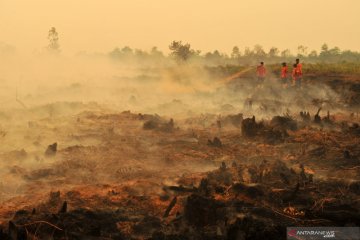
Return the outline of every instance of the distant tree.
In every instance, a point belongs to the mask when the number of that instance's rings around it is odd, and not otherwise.
[[[248,57],[253,55],[253,53],[249,47],[245,47],[244,54],[245,57]]]
[[[121,51],[121,55],[123,56],[120,56],[124,59],[129,60],[134,57],[134,50],[128,46],[126,46],[122,48]]]
[[[280,55],[282,56],[280,57],[287,58],[291,56],[291,53],[289,49],[286,49],[282,51]]]
[[[233,59],[238,59],[241,55],[239,48],[236,46],[234,46],[232,50],[231,57]]]
[[[172,52],[171,51],[171,55],[175,57],[177,61],[183,62],[187,61],[189,58],[197,54],[198,53],[191,49],[191,45],[189,43],[183,44],[182,41],[174,41],[170,44],[169,48]]]
[[[133,54],[133,51],[130,47],[126,46],[122,48],[121,52],[125,54]]]
[[[321,51],[319,56],[323,58],[328,57],[329,55],[329,48],[327,44],[325,42],[321,47]]]
[[[140,49],[135,49],[134,52],[134,56],[140,59],[142,59],[147,58],[149,54],[145,51]]]
[[[298,53],[297,56],[300,57],[306,57],[308,54],[308,47],[301,45],[299,45],[297,49]]]
[[[360,62],[360,54],[359,52],[349,51],[351,50],[346,50],[341,52],[341,58],[346,61],[355,62]]]
[[[328,50],[330,56],[337,56],[341,54],[341,51],[339,47],[335,47],[330,49],[329,48],[329,52]]]
[[[48,38],[49,42],[48,49],[49,51],[57,53],[60,52],[59,37],[58,33],[55,27],[53,27],[49,30],[48,34]]]
[[[118,59],[121,58],[121,50],[118,48],[116,48],[112,50],[109,54],[110,57],[114,59]]]
[[[279,55],[279,51],[278,48],[274,47],[273,47],[271,48],[270,49],[268,55],[269,57],[274,58],[272,57],[277,57]]]
[[[262,57],[266,56],[266,54],[262,46],[258,44],[257,43],[254,47],[254,54],[258,57]]]
[[[216,49],[213,53],[213,56],[217,58],[221,58],[221,55],[219,51],[217,50]]]
[[[159,50],[158,49],[155,45],[154,47],[152,47],[150,54],[155,57],[162,57],[165,55]]]
[[[212,58],[212,53],[211,52],[206,52],[208,53],[205,53],[204,57],[206,57],[204,58],[208,60]]]
[[[313,50],[309,53],[308,57],[313,58],[319,57],[318,56],[318,55],[317,51]]]
[[[329,48],[327,44],[325,42],[321,47],[321,52],[328,52]]]
[[[204,57],[205,57],[205,59],[212,62],[213,63],[220,64],[224,62],[227,57],[226,55],[221,53],[217,50],[214,50],[216,51],[206,53]]]
[[[125,59],[128,60],[134,57],[135,56],[134,51],[134,50],[127,46],[126,46],[121,49],[120,50],[117,46],[113,51],[112,50],[109,54],[110,57],[117,60],[121,60]],[[143,53],[141,50],[136,50],[135,53],[139,55]],[[139,52],[140,51],[142,52]]]

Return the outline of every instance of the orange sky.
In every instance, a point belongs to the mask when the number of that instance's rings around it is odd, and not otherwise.
[[[183,0],[179,1],[171,0],[0,0],[0,41],[16,46],[17,50],[21,52],[31,52],[40,50],[47,45],[47,32],[53,25],[57,28],[60,35],[60,42],[63,53],[73,54],[83,50],[90,52],[107,52],[118,46],[128,45],[135,48],[149,49],[153,46],[157,46],[162,50],[167,51],[167,47],[172,40],[180,40],[191,43],[194,48],[206,51],[217,49],[229,53],[234,45],[238,45],[242,49],[246,46],[252,46],[258,43],[262,45],[267,49],[272,46],[276,46],[281,49],[289,48],[295,51],[296,47],[300,44],[306,45],[311,49],[319,50],[322,43],[326,42],[331,46],[338,46],[342,49],[350,49],[360,51],[360,0],[257,0],[225,0],[221,1],[211,0]]]

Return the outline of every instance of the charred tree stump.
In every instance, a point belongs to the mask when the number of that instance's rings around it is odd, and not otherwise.
[[[61,213],[66,213],[67,211],[67,201],[64,201],[64,202],[58,213],[60,214]]]
[[[45,156],[50,157],[55,156],[57,151],[57,144],[56,142],[48,146],[47,150],[45,152]]]
[[[321,107],[320,107],[314,117],[314,121],[315,123],[320,124],[321,122],[321,118],[319,114],[321,110]]]

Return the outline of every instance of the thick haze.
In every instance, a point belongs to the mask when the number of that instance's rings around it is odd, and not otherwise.
[[[190,142],[198,142],[198,133],[193,132],[194,128],[209,129],[214,136],[220,134],[220,128],[216,128],[216,120],[222,116],[241,113],[246,117],[256,115],[257,119],[270,119],[273,115],[295,114],[305,110],[315,114],[319,107],[311,101],[319,99],[324,113],[329,109],[334,113],[344,105],[337,104],[340,95],[320,81],[308,85],[304,91],[282,88],[270,69],[263,87],[255,85],[255,67],[251,61],[245,63],[246,67],[235,66],[204,66],[190,58],[186,64],[181,64],[154,51],[149,54],[128,55],[123,50],[112,54],[91,54],[95,52],[108,53],[116,47],[121,49],[125,46],[147,50],[154,46],[166,52],[170,43],[175,39],[191,43],[193,49],[208,51],[218,50],[229,53],[235,44],[242,50],[260,43],[266,50],[273,46],[283,49],[289,48],[294,51],[301,44],[317,50],[324,42],[342,49],[360,50],[359,0],[311,0],[283,1],[278,0],[250,1],[230,0],[226,1],[204,0],[103,0],[0,0],[0,201],[28,191],[26,183],[30,183],[29,188],[47,192],[43,185],[58,189],[59,185],[51,182],[53,169],[63,169],[54,179],[77,179],[84,183],[93,182],[100,183],[102,176],[110,176],[114,165],[132,166],[133,162],[152,168],[159,165],[138,154],[143,154],[155,161],[164,158],[154,134],[149,134],[149,140],[136,140],[143,139],[142,122],[129,115],[126,121],[112,114],[129,110],[134,113],[160,114],[166,123],[173,117],[176,127],[190,130],[180,137],[190,138]],[[101,150],[89,160],[86,154],[79,159],[70,152],[69,159],[77,164],[69,165],[66,158],[57,161],[43,156],[47,147],[54,142],[58,142],[60,151],[72,146],[109,147],[115,146],[122,150],[107,153]],[[52,48],[48,49],[48,30],[55,26],[59,34],[61,54]],[[32,170],[39,170],[40,176],[46,170],[44,180],[51,179],[42,185],[28,177]],[[246,72],[247,77],[231,82],[234,69],[237,77]],[[170,166],[178,173],[169,175],[178,176],[179,170]],[[128,121],[135,125],[120,125]],[[84,50],[90,54],[76,54]],[[189,140],[182,140],[178,143],[182,145]],[[61,168],[59,164],[70,168]],[[171,122],[164,126],[172,126]]]
[[[233,46],[237,45],[242,49],[246,46],[252,46],[258,43],[267,48],[274,46],[284,49],[288,48],[294,51],[299,44],[307,46],[311,49],[319,49],[322,43],[326,42],[331,46],[337,46],[344,49],[360,50],[360,16],[358,12],[360,8],[360,0],[345,0],[341,1],[325,0],[305,0],[299,1],[277,0],[228,0],[224,1],[192,0],[173,1],[165,0],[108,0],[104,1],[96,0],[0,0],[0,41],[15,46],[19,52],[28,53],[40,51],[47,45],[47,33],[50,27],[54,26],[59,30],[61,47],[64,54],[73,54],[80,51],[99,52],[107,52],[117,46],[121,47],[127,45],[137,48],[148,49],[153,46],[158,46],[162,51],[167,51],[167,47],[172,40],[181,40],[191,43],[194,48],[206,51],[217,49],[226,52],[230,52]]]

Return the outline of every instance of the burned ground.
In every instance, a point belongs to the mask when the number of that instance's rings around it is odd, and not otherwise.
[[[172,115],[113,110],[94,103],[82,105],[78,103],[67,103],[73,109],[66,115],[60,113],[59,107],[67,104],[48,105],[36,108],[31,111],[45,113],[43,117],[24,120],[31,115],[22,115],[23,122],[1,129],[2,146],[0,155],[2,180],[0,188],[1,205],[0,210],[0,239],[40,239],[277,239],[284,239],[286,226],[355,226],[359,224],[360,162],[358,105],[344,96],[334,99],[299,98],[295,104],[286,104],[284,98],[268,99],[260,94],[254,94],[243,99],[214,105],[215,112],[176,114]],[[167,110],[174,105],[187,111],[193,106],[175,100],[158,107]],[[3,113],[7,119],[21,117],[21,113]],[[21,144],[10,145],[20,137],[25,139]],[[234,92],[242,83],[229,85]],[[354,85],[348,89],[355,94],[358,88]],[[294,90],[293,95],[307,94]]]

